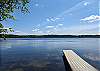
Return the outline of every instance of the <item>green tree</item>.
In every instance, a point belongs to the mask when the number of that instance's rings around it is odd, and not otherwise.
[[[3,26],[2,21],[7,21],[9,19],[15,20],[15,17],[11,14],[16,10],[17,10],[23,13],[25,13],[29,12],[28,9],[29,0],[0,0],[0,33],[4,32],[7,33],[7,29],[1,29],[4,28],[4,24]],[[10,28],[8,29],[12,32],[13,31],[12,28]]]
[[[20,10],[23,14],[24,13],[28,12],[28,6],[29,0],[0,0],[0,21],[7,20],[8,18],[11,19],[15,20],[14,16],[11,15],[11,12],[12,14],[15,10],[16,9]]]

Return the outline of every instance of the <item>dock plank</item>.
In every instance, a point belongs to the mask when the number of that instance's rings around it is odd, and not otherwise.
[[[64,56],[65,54],[66,59],[68,62],[72,70],[73,71],[98,71],[98,70],[84,60],[73,51],[71,50],[63,50]]]

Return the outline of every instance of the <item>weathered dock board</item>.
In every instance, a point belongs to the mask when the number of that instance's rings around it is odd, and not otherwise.
[[[72,70],[73,71],[98,71],[98,70],[89,64],[76,54],[76,53],[71,50],[63,50],[65,56]]]

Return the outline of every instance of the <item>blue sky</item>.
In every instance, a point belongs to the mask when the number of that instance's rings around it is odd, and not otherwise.
[[[40,35],[45,34],[56,34],[60,35],[64,34],[62,35],[77,34],[75,35],[80,34],[99,34],[99,29],[100,27],[99,22],[100,20],[99,9],[100,11],[99,6],[99,0],[31,0],[30,4],[29,5],[29,9],[30,13],[26,14],[22,14],[18,11],[15,11],[14,16],[15,14],[16,20],[16,21],[9,20],[5,22],[4,23],[5,27],[13,27],[15,31],[15,32],[11,33],[13,34],[17,34],[21,35],[28,34],[36,34]],[[15,23],[15,27],[14,25]]]

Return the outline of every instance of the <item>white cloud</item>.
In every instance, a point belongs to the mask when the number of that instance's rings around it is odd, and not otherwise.
[[[69,34],[67,35],[71,34],[70,35],[74,34],[78,34],[76,35],[81,34],[85,35],[86,33],[86,35],[91,34],[98,34],[99,30],[98,31],[98,27],[99,29],[98,24],[83,24],[74,26],[64,27],[63,25],[63,28],[57,28],[55,32],[54,29],[49,30],[53,33],[51,34],[67,34],[65,35]]]
[[[55,18],[57,20],[61,18]]]
[[[90,35],[95,34],[99,34],[99,29],[98,31],[99,27],[98,24],[79,24],[81,25],[71,26],[68,27],[62,26],[62,28],[55,26],[50,25],[45,27],[43,30],[40,30],[36,32],[33,32],[33,34],[39,34],[37,35],[48,34],[50,35],[51,34],[58,34],[58,35],[62,34],[71,35],[75,34],[76,35],[80,34],[81,36],[81,34],[84,35],[92,34]],[[44,30],[45,30],[45,31],[44,32]]]
[[[14,31],[17,33],[22,32],[20,31]]]
[[[21,35],[27,35],[28,33],[20,31],[16,31],[14,32],[10,32],[10,34]]]
[[[40,30],[41,29],[34,29],[31,31],[36,32]]]
[[[54,26],[46,26],[46,28],[54,28]]]
[[[63,24],[58,24],[58,26],[63,26]]]
[[[48,18],[45,20],[49,22],[51,20]]]
[[[50,17],[46,19],[49,23],[51,21],[52,22],[56,22],[54,21],[61,19],[57,17],[54,18]]]
[[[54,21],[56,20],[52,18],[51,17],[51,21],[55,22]]]
[[[34,32],[35,32],[35,30],[31,30]]]
[[[90,3],[88,2],[86,2],[82,5],[86,6]]]
[[[50,17],[46,19],[46,21],[51,22],[52,21],[56,21],[52,18]]]
[[[80,20],[82,21],[86,21],[90,23],[97,22],[95,21],[100,21],[100,16],[96,15],[91,15],[91,16],[83,18],[83,19]]]

